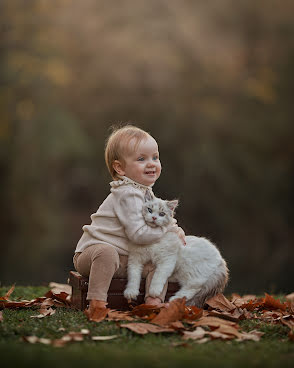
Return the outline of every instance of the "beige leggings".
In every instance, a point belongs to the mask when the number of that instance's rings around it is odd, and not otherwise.
[[[107,295],[110,284],[113,277],[120,277],[124,278],[127,277],[127,264],[128,256],[120,255],[119,254],[114,247],[103,244],[96,244],[86,248],[83,252],[74,254],[73,261],[74,265],[77,272],[86,277],[89,277],[89,283],[88,287],[87,300],[93,300],[91,299],[107,301]],[[155,269],[155,268],[150,262],[144,266],[142,277],[146,278],[145,291],[145,300],[149,295],[149,288]],[[160,296],[161,301],[164,302],[168,284],[167,281]]]

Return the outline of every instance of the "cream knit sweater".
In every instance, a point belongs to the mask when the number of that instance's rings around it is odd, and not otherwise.
[[[128,255],[128,246],[129,242],[140,245],[151,244],[159,240],[166,231],[176,231],[177,225],[170,225],[167,227],[159,227],[153,228],[147,225],[142,214],[142,209],[145,193],[148,189],[152,194],[152,187],[141,185],[124,176],[120,180],[111,182],[111,192],[98,209],[97,212],[91,215],[91,225],[86,225],[82,228],[84,232],[77,245],[75,252],[81,252],[90,245],[97,244],[106,244],[115,247],[120,255]]]

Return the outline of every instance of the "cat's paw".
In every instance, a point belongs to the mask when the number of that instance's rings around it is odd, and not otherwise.
[[[154,298],[159,297],[163,289],[162,285],[151,285],[149,291],[149,296],[153,297]]]
[[[129,300],[131,299],[135,300],[137,297],[139,293],[139,290],[137,290],[130,288],[126,288],[124,292],[124,297]]]

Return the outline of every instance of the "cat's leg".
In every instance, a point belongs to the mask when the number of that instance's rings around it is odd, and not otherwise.
[[[149,291],[149,295],[152,297],[159,297],[162,291],[164,286],[168,279],[172,274],[174,270],[176,262],[176,258],[172,259],[168,259],[168,261],[157,264],[150,286]]]
[[[127,286],[124,292],[124,297],[127,299],[136,299],[139,293],[140,284],[142,271],[143,271],[143,265],[136,257],[135,259],[130,256],[129,255],[128,266],[128,279]]]
[[[169,301],[170,301],[174,300],[178,298],[182,298],[185,297],[187,301],[188,300],[191,299],[194,295],[198,293],[201,289],[197,289],[185,286],[183,286],[176,294],[169,299]]]

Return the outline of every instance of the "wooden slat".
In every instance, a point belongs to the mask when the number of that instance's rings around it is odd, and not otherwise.
[[[72,306],[78,309],[83,310],[87,307],[88,303],[86,299],[88,288],[88,278],[84,277],[75,271],[70,271],[69,276],[69,283],[72,287]],[[125,289],[127,283],[127,279],[121,279],[113,278],[111,282],[108,293],[108,307],[112,309],[126,310],[129,309],[128,301],[124,298],[123,293]],[[133,304],[140,304],[144,303],[145,287],[145,279],[142,279],[140,286],[140,293],[137,298],[136,302]],[[169,283],[167,292],[166,297],[167,301],[179,288],[179,285],[176,283]]]

